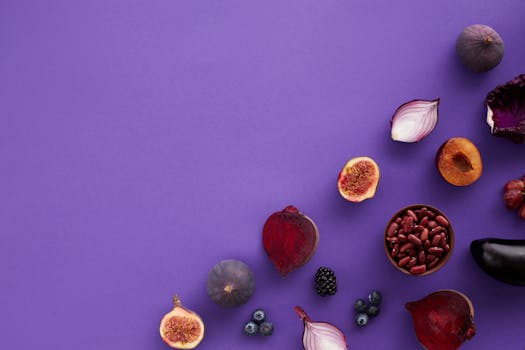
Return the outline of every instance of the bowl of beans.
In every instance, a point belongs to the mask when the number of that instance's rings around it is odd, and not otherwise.
[[[385,230],[385,236],[384,245],[386,254],[391,263],[398,269],[406,274],[420,276],[427,275],[437,271],[446,264],[451,255],[454,245],[454,232],[449,220],[440,210],[428,205],[416,204],[401,209],[390,219]]]

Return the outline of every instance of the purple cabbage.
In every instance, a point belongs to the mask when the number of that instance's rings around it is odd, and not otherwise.
[[[502,137],[506,137],[517,143],[521,143],[525,142],[525,74],[522,74],[517,77],[504,84],[497,87],[488,94],[486,98],[487,112],[487,122],[491,128],[492,135]]]

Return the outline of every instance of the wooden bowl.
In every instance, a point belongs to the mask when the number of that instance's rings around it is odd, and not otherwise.
[[[447,216],[442,212],[440,210],[429,205],[419,204],[415,204],[403,208],[394,214],[387,224],[384,233],[384,247],[386,255],[389,260],[397,269],[406,274],[414,276],[423,276],[431,274],[437,271],[447,263],[452,253],[454,246],[454,232],[452,226],[452,224]],[[409,209],[413,211],[421,210],[422,208],[426,208],[437,216],[441,214],[448,222],[450,226],[446,227],[448,235],[447,243],[450,248],[448,252],[444,252],[438,263],[431,268],[427,268],[425,272],[418,274],[413,274],[407,268],[398,266],[398,260],[395,260],[391,255],[393,243],[387,241],[387,233],[391,223],[395,222],[397,218],[406,215]],[[416,226],[424,216],[417,215],[418,219]],[[429,235],[429,241],[433,240]]]

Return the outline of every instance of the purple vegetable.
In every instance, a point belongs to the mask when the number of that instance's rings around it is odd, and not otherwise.
[[[345,336],[341,330],[335,326],[329,323],[312,321],[306,313],[301,307],[297,306],[296,305],[295,310],[304,323],[303,346],[305,350],[348,350],[347,341]]]
[[[497,87],[488,94],[486,98],[487,112],[487,122],[491,128],[492,135],[502,137],[506,137],[517,143],[521,143],[525,142],[525,74],[522,74],[506,83]]]

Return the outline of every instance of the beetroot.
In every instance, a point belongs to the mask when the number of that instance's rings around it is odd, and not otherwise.
[[[267,220],[263,229],[263,246],[269,258],[274,264],[282,276],[285,276],[293,270],[305,264],[311,257],[316,250],[319,238],[318,231],[313,221],[301,213],[293,206],[288,206],[282,211],[273,213]]]
[[[450,290],[444,290],[435,292],[418,301],[409,302],[405,304],[406,309],[411,313],[417,338],[423,347],[428,350],[456,350],[466,341],[472,338],[475,334],[475,327],[473,321],[473,307],[469,299],[464,295],[458,292]]]

